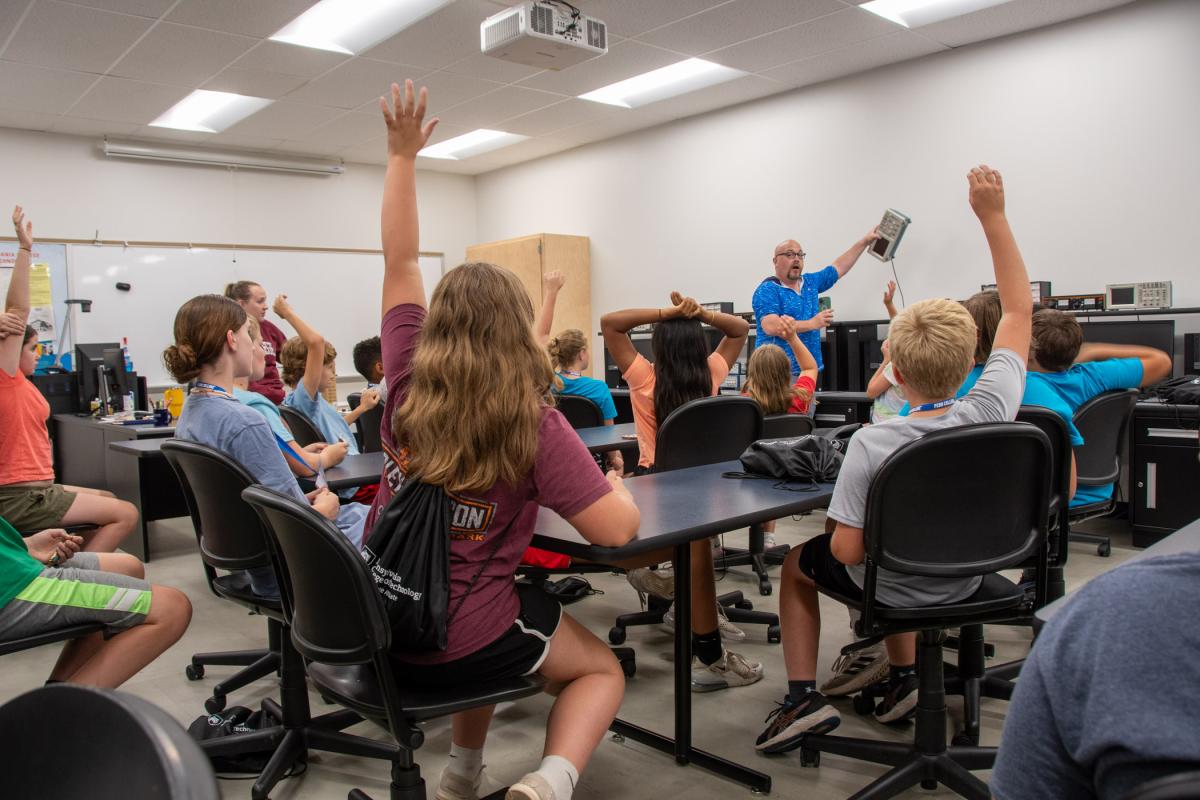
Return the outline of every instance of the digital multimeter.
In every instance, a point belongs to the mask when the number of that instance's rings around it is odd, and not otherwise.
[[[882,261],[889,261],[894,258],[895,252],[908,226],[911,222],[910,218],[893,209],[888,209],[884,214],[878,228],[879,237],[872,243],[869,249],[871,255]]]

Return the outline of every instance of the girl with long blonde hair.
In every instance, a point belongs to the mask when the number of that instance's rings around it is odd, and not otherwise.
[[[549,721],[541,765],[508,789],[508,800],[570,800],[578,776],[618,711],[625,679],[612,652],[539,589],[515,585],[512,573],[532,537],[539,504],[553,509],[592,543],[618,547],[634,537],[641,517],[615,471],[602,476],[576,434],[549,402],[554,373],[545,350],[535,337],[533,305],[515,274],[486,262],[462,264],[444,275],[427,303],[418,261],[419,241],[414,161],[438,121],[424,122],[427,94],[407,81],[380,101],[387,128],[388,157],[382,212],[382,232],[385,267],[382,300],[381,348],[388,392],[382,436],[386,456],[380,491],[372,511],[372,521],[404,480],[416,480],[443,487],[451,499],[450,608],[457,609],[448,625],[445,651],[412,653],[397,641],[392,661],[402,680],[424,687],[453,686],[539,672],[557,696]],[[450,760],[435,794],[441,800],[468,800],[479,795],[483,750],[493,706],[454,714]]]
[[[762,345],[754,350],[747,365],[747,380],[743,387],[743,393],[757,401],[762,408],[764,415],[791,413],[807,414],[814,394],[818,368],[813,356],[799,338],[796,321],[783,315],[780,319],[780,337],[788,343],[801,369],[800,373],[794,383],[791,378],[791,363],[786,353],[778,346],[771,344]]]

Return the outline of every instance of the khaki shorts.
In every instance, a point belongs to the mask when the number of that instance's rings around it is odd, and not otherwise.
[[[48,482],[40,482],[4,486],[0,487],[0,516],[20,532],[33,533],[49,528],[61,527],[63,518],[72,505],[77,495],[61,485]]]

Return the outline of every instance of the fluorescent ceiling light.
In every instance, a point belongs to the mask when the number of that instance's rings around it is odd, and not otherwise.
[[[273,40],[300,46],[352,55],[360,53],[398,33],[418,21],[449,4],[455,0],[321,0],[269,38]]]
[[[1005,3],[1010,0],[873,0],[858,7],[878,15],[907,28],[914,28],[934,23]]]
[[[579,96],[581,99],[628,108],[637,108],[665,99],[732,80],[747,74],[742,71],[697,58],[691,58],[601,88]]]
[[[124,142],[106,139],[102,145],[105,156],[213,166],[291,172],[321,175],[342,174],[345,170],[341,163],[289,157],[275,157],[267,154],[240,153],[185,147],[159,146],[137,142]]]
[[[418,153],[419,156],[438,159],[461,160],[511,145],[530,138],[526,136],[488,129],[478,129],[469,133],[443,141],[425,148]]]
[[[219,132],[270,104],[272,100],[224,92],[205,90],[195,90],[166,112],[153,121],[150,126],[211,133]]]

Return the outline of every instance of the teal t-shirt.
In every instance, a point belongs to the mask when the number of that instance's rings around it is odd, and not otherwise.
[[[45,567],[30,555],[22,537],[7,521],[0,519],[0,609],[5,606],[39,576]]]
[[[273,433],[281,440],[286,443],[294,441],[294,436],[284,423],[277,406],[260,393],[234,388],[233,393],[238,401],[260,413],[267,421]]]
[[[561,394],[581,396],[593,401],[600,409],[605,422],[616,419],[617,413],[610,389],[603,381],[587,376],[582,376],[574,378],[560,372],[558,374],[564,384]]]

